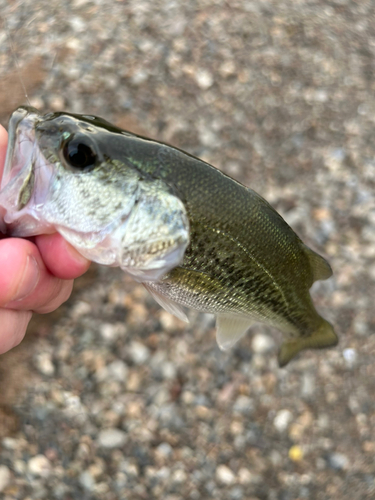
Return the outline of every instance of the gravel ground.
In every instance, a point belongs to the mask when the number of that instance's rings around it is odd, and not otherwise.
[[[63,109],[100,115],[128,129],[170,143],[200,157],[248,185],[268,199],[309,246],[326,256],[335,271],[333,279],[313,285],[313,297],[319,311],[334,325],[341,339],[337,349],[304,353],[284,369],[277,368],[276,357],[280,336],[275,330],[257,324],[230,353],[221,353],[215,344],[213,317],[191,312],[189,327],[160,309],[144,289],[117,270],[95,267],[80,281],[70,302],[51,316],[35,318],[24,344],[0,358],[0,498],[6,500],[142,500],[146,499],[185,500],[213,498],[218,500],[375,499],[374,292],[375,268],[375,148],[373,137],[375,110],[375,6],[372,0],[230,0],[201,0],[187,3],[170,0],[64,0],[0,1],[0,11],[7,23],[0,26],[0,117],[4,125],[11,110],[25,100],[20,79],[20,73],[32,104],[45,111]]]

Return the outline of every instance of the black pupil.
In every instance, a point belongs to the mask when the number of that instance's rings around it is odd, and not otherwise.
[[[91,147],[88,145],[76,140],[72,140],[65,145],[63,151],[64,157],[71,166],[75,168],[83,169],[94,165],[96,160],[96,156]]]

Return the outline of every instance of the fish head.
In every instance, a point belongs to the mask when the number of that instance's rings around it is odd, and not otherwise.
[[[101,119],[91,116],[62,113],[40,114],[38,110],[30,107],[20,107],[12,114],[9,124],[9,141],[0,193],[0,231],[8,235],[22,237],[58,232],[84,256],[101,264],[120,266],[139,280],[156,279],[181,262],[189,240],[189,223],[183,203],[162,180],[142,172],[142,139],[115,127]]]

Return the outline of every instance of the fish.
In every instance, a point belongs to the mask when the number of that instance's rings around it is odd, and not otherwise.
[[[216,341],[222,350],[230,349],[247,331],[252,324],[258,322],[273,326],[283,333],[283,342],[278,354],[279,367],[283,367],[302,350],[331,347],[338,343],[338,338],[331,324],[316,312],[309,290],[315,281],[328,279],[332,274],[331,267],[325,259],[307,246],[267,201],[254,191],[204,161],[172,146],[125,131],[99,117],[61,112],[43,114],[29,106],[21,106],[14,111],[9,122],[9,141],[0,192],[0,231],[9,236],[25,237],[58,232],[85,257],[100,264],[119,267],[143,285],[164,309],[184,321],[188,321],[185,307],[216,315]]]

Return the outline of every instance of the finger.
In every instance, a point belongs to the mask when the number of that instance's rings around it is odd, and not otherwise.
[[[36,244],[38,247],[44,262],[49,271],[55,276],[62,279],[73,279],[85,273],[88,269],[91,262],[78,253],[70,244],[66,242],[60,234],[56,233],[54,234],[37,236],[35,239]]]
[[[2,176],[5,159],[7,145],[8,135],[5,129],[0,125],[0,181],[2,177]]]
[[[21,310],[32,310],[43,313],[48,312],[56,308],[68,298],[71,292],[73,282],[59,279],[49,273],[44,264],[37,247],[30,241],[14,238],[9,238],[0,241],[0,307],[6,306],[7,308]]]
[[[27,326],[30,320],[32,315],[30,311],[15,311],[7,309],[0,309],[0,354],[3,354],[17,345],[21,342],[25,334]]]

